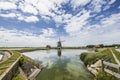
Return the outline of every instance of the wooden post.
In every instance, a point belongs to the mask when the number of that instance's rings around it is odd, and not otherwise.
[[[120,75],[120,68],[119,66],[118,72]]]
[[[118,72],[120,75],[120,68],[119,66]],[[119,80],[120,80],[120,78],[118,79]]]
[[[104,72],[104,68],[103,59],[101,59],[101,62],[102,66],[101,65],[102,69],[103,74]]]

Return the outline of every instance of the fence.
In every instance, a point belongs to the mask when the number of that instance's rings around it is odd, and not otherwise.
[[[102,60],[102,68],[103,72],[104,72],[108,73],[114,76],[119,79],[120,79],[120,66],[119,65],[108,62]],[[110,67],[116,69],[117,69],[118,72],[113,71],[107,68]]]

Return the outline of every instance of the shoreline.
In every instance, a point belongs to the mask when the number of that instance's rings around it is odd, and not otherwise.
[[[102,67],[102,59],[105,59],[109,56],[107,55],[111,56],[111,60],[114,64],[115,63],[114,60],[114,59],[111,55],[113,54],[110,53],[110,49],[106,49],[102,51],[93,52],[83,53],[80,55],[80,58],[83,62],[89,71],[94,75],[96,80],[110,80],[110,78],[113,78],[111,80],[118,80],[118,79],[110,74],[106,73],[107,74],[103,74]],[[119,55],[120,53],[120,52],[117,52],[115,53]],[[114,52],[117,50],[113,49],[111,49],[115,51]]]
[[[40,64],[36,61],[30,58],[25,56],[21,53],[17,52],[19,51],[10,50],[4,50],[5,52],[3,53],[6,53],[6,51],[10,54],[12,54],[11,57],[10,55],[8,59],[7,57],[7,59],[0,62],[0,67],[2,71],[1,74],[0,79],[3,80],[10,80],[10,79],[14,80],[19,79],[20,80],[34,80],[34,79],[38,74],[41,70],[41,67],[39,66]],[[26,77],[26,79],[25,78],[25,77],[22,77],[22,74],[25,74]],[[22,71],[22,73],[18,72],[21,71]],[[7,77],[9,74],[9,78]],[[29,78],[27,77],[32,76]],[[11,65],[8,65],[9,64]]]
[[[8,52],[10,51],[4,50],[2,51],[0,51],[0,54],[2,54],[2,56],[0,60],[0,64],[1,63],[5,61],[12,56],[12,53]]]

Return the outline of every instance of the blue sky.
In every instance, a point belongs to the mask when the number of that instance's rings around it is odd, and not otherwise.
[[[62,43],[65,46],[82,46],[90,44],[115,44],[120,43],[120,0],[0,0],[0,46],[10,46],[14,47],[15,46],[19,47],[23,46],[24,47],[31,46],[35,47],[40,46],[45,46],[48,44],[52,46],[56,46],[56,42],[58,41],[59,35],[63,41],[64,40],[66,41]]]

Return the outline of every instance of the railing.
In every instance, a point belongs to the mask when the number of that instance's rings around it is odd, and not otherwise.
[[[120,79],[120,66],[119,65],[108,62],[102,60],[102,68],[103,72],[104,72],[108,73],[114,76],[119,79]],[[115,69],[119,72],[115,72],[107,68],[110,67]]]

